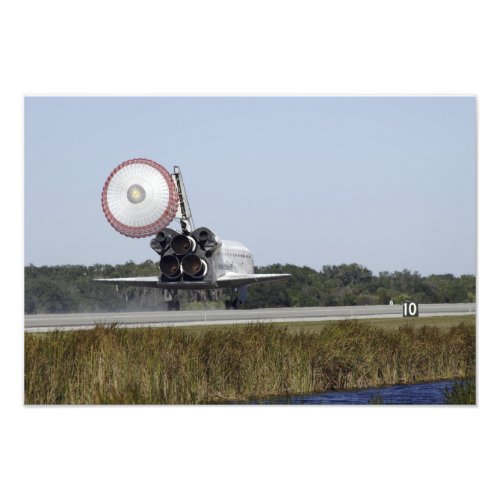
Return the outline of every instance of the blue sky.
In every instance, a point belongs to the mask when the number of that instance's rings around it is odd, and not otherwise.
[[[25,102],[25,264],[46,265],[138,262],[156,257],[147,239],[129,239],[116,232],[107,222],[99,205],[102,187],[111,170],[125,160],[140,157],[150,158],[172,171],[173,164],[181,167],[196,225],[208,226],[222,238],[240,240],[253,251],[256,265],[287,263],[310,266],[318,270],[324,265],[357,262],[376,272],[409,269],[425,275],[435,273],[476,274],[476,100],[472,97],[26,97]]]

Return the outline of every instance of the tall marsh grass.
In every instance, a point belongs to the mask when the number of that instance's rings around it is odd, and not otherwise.
[[[445,397],[447,404],[456,405],[476,405],[476,383],[475,378],[471,378],[465,380],[456,382],[450,389],[445,390]]]
[[[397,330],[381,328],[357,321],[336,321],[327,324],[318,332],[291,332],[287,327],[276,324],[256,324],[208,329],[201,332],[189,332],[173,328],[122,329],[115,326],[97,326],[91,330],[75,332],[56,332],[44,334],[25,334],[25,404],[187,404],[212,403],[274,395],[281,395],[368,387],[382,385],[469,377],[475,373],[475,325],[461,323],[450,328],[402,326]]]

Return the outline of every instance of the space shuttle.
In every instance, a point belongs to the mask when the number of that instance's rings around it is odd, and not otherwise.
[[[180,310],[179,290],[215,290],[222,289],[227,293],[226,308],[238,308],[247,298],[247,285],[289,278],[291,274],[255,274],[253,256],[249,249],[238,241],[222,240],[208,227],[195,227],[182,177],[180,167],[174,166],[172,175],[161,165],[151,160],[140,158],[126,161],[114,169],[105,182],[101,197],[102,208],[106,218],[113,228],[125,236],[135,238],[151,237],[150,246],[158,256],[158,276],[103,279],[96,279],[97,282],[118,285],[154,287],[163,289],[168,310]],[[176,219],[181,226],[178,230],[168,227]]]

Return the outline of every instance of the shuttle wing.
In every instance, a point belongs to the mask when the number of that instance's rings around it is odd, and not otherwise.
[[[156,287],[158,283],[158,276],[153,276],[149,277],[139,277],[119,278],[99,279],[95,279],[92,281],[102,282],[112,284],[128,284],[132,286],[143,286]]]
[[[218,278],[217,281],[218,286],[223,287],[232,286],[236,287],[245,285],[253,283],[271,281],[287,278],[291,276],[291,274],[242,274],[238,273],[228,272]]]
[[[213,283],[200,281],[187,283],[179,283],[175,282],[167,283],[162,283],[159,287],[158,276],[142,277],[114,278],[100,279],[94,279],[94,281],[110,284],[136,286],[155,287],[177,289],[185,289],[225,287],[237,287],[254,283],[261,282],[272,281],[287,278],[292,274],[245,274],[228,272],[218,278],[216,284]]]

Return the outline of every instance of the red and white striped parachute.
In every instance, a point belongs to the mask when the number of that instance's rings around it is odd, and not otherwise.
[[[154,235],[171,223],[177,212],[179,201],[179,196],[173,180],[169,172],[159,164],[153,161],[141,158],[126,161],[113,170],[107,179],[103,188],[101,200],[104,213],[110,224],[120,233],[129,237],[139,238]]]

